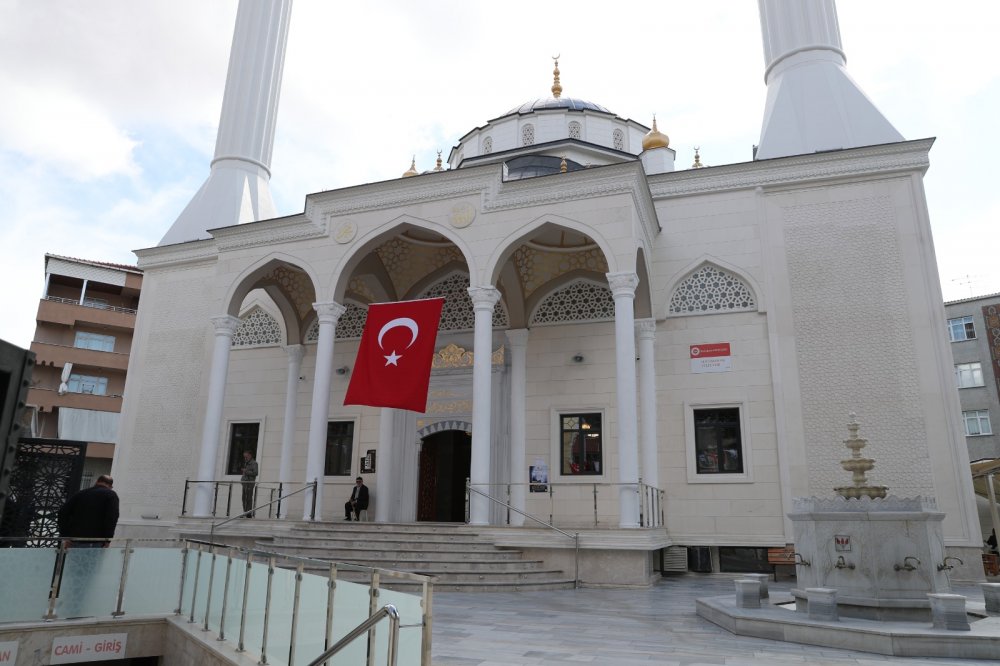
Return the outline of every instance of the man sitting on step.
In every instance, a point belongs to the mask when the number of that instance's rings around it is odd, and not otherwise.
[[[356,484],[352,491],[351,497],[349,501],[345,503],[345,520],[351,520],[351,515],[353,512],[355,521],[360,521],[360,511],[367,510],[369,502],[369,489],[364,485],[362,477],[358,476],[356,480]]]

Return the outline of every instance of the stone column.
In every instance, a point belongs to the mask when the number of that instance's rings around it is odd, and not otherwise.
[[[656,324],[655,319],[644,319],[636,321],[636,330],[638,334],[639,378],[640,412],[641,410],[640,429],[642,470],[641,477],[644,483],[655,488],[659,488],[658,470],[657,431],[658,422],[656,393],[655,344]],[[658,503],[653,501],[652,505],[654,510]]]
[[[966,597],[962,595],[943,593],[927,593],[931,605],[933,628],[957,631],[971,631],[966,610]]]
[[[282,435],[282,442],[279,471],[279,480],[282,485],[282,494],[287,494],[291,491],[292,473],[292,462],[294,445],[295,417],[297,405],[297,390],[304,350],[303,345],[288,345],[285,349],[287,356],[286,398]],[[287,518],[288,512],[288,501],[282,501],[280,512],[278,517],[282,519]]]
[[[469,293],[473,303],[475,319],[474,341],[472,433],[470,475],[470,484],[483,492],[489,493],[491,425],[491,398],[492,319],[494,308],[500,297],[500,292],[492,286],[469,287]],[[470,525],[489,525],[489,500],[473,493],[470,499]]]
[[[511,399],[510,408],[511,414],[510,431],[511,475],[511,505],[521,511],[525,511],[526,506],[527,486],[524,484],[528,481],[525,450],[526,426],[526,349],[529,333],[527,329],[507,330],[506,334],[511,350]],[[525,518],[516,512],[511,512],[510,522],[512,526],[522,526]]]
[[[229,315],[223,315],[210,318],[215,330],[214,342],[209,379],[208,394],[202,433],[197,480],[206,481],[215,479],[229,358],[233,335],[239,327],[240,319]],[[213,489],[211,484],[202,483],[196,485],[193,515],[199,517],[209,516],[212,512]]]
[[[736,593],[736,607],[753,609],[761,607],[761,601],[760,586],[759,581],[751,579],[738,579],[734,581]]]
[[[316,356],[316,364],[310,418],[305,483],[318,481],[315,500],[315,521],[321,520],[322,509],[325,456],[331,377],[334,355],[335,330],[339,318],[347,308],[337,302],[313,303],[318,316],[319,324],[319,333]],[[304,492],[303,520],[310,520],[312,516],[313,490]]]
[[[833,588],[805,588],[806,593],[809,619],[827,621],[839,621],[839,612],[837,604],[837,590]]]
[[[615,305],[616,375],[619,469],[620,518],[619,527],[639,527],[638,518],[639,510],[637,493],[638,475],[637,417],[634,321],[634,295],[639,279],[634,272],[607,273]]]
[[[378,448],[376,455],[376,486],[375,491],[378,495],[370,498],[370,502],[374,503],[375,521],[380,523],[389,522],[391,503],[393,499],[392,474],[392,464],[396,461],[393,454],[394,430],[393,432],[394,408],[381,407],[380,412]]]

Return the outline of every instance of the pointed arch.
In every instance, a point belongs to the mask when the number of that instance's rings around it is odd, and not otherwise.
[[[290,344],[297,344],[301,342],[304,329],[302,323],[310,317],[312,299],[316,298],[318,279],[315,270],[306,262],[300,258],[280,252],[272,252],[249,265],[232,281],[223,300],[225,312],[238,318],[244,301],[254,289],[261,289],[266,293],[280,312],[285,332],[285,343]],[[283,290],[274,285],[260,285],[260,281],[270,273],[280,267],[300,272],[305,276],[307,283],[305,288],[312,291],[302,295],[310,307],[310,312],[302,313]]]
[[[434,422],[418,430],[416,435],[419,441],[429,436],[443,431],[454,430],[469,432],[472,430],[472,424],[466,421],[450,419]]]
[[[452,266],[447,272],[434,274],[436,279],[426,284],[420,291],[415,291],[413,298],[423,298],[444,296],[446,300],[442,310],[439,330],[456,331],[474,329],[474,309],[468,292],[469,276],[463,267]],[[509,328],[509,318],[502,298],[493,309],[492,328]]]
[[[607,282],[578,274],[568,275],[536,301],[529,311],[528,326],[581,322],[614,321],[614,300]]]
[[[670,317],[716,314],[731,312],[765,312],[761,291],[754,278],[742,269],[710,255],[703,255],[675,274],[668,283],[666,304],[663,316]],[[690,289],[690,294],[678,295],[678,290],[681,286]],[[678,303],[690,302],[682,311],[678,311]],[[720,284],[715,278],[722,277],[724,281]],[[726,276],[733,279],[725,282]]]
[[[267,292],[262,289],[254,289],[244,300],[239,315],[241,322],[233,338],[233,347],[246,348],[251,347],[279,345],[288,339],[286,320],[286,313],[282,311]]]
[[[643,244],[640,242],[636,252],[635,270],[639,280],[634,299],[634,317],[644,319],[653,317],[652,291],[649,277],[650,273],[646,257],[648,256]]]

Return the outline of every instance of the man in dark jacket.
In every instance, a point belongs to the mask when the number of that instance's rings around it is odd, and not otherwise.
[[[119,516],[119,499],[113,488],[113,479],[107,475],[101,475],[93,487],[82,490],[71,496],[58,512],[58,524],[60,535],[65,539],[69,539],[73,547],[107,547],[109,541],[81,541],[77,540],[93,538],[109,540],[113,538]]]
[[[368,509],[369,499],[369,489],[364,485],[362,477],[358,476],[356,480],[356,486],[353,488],[350,500],[345,505],[345,520],[351,520],[351,515],[353,511],[355,521],[360,520],[360,511]]]

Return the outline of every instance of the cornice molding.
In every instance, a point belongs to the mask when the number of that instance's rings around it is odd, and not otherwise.
[[[163,246],[141,249],[134,251],[138,259],[137,264],[144,272],[160,268],[205,262],[215,262],[218,258],[218,248],[216,242],[211,239],[207,239],[180,244]]]
[[[925,171],[929,166],[928,153],[935,139],[919,140],[819,153],[674,172],[649,177],[649,188],[654,200],[720,191],[794,185],[823,180],[905,171]]]
[[[220,252],[285,242],[289,242],[326,236],[328,226],[324,224],[316,225],[309,216],[302,214],[209,230],[217,241]]]

